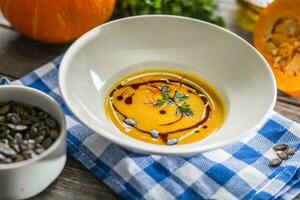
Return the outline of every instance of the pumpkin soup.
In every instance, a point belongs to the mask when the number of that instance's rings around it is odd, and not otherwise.
[[[214,89],[202,80],[191,75],[172,71],[162,71],[158,72],[144,72],[125,78],[112,88],[107,96],[105,108],[107,116],[114,125],[122,132],[136,139],[150,143],[171,145],[192,143],[200,140],[206,137],[220,128],[224,120],[225,113],[224,106],[220,97]]]

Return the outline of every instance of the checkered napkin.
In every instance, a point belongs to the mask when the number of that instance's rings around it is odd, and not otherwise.
[[[121,148],[102,138],[78,122],[65,105],[59,93],[57,74],[61,57],[16,81],[11,84],[21,84],[38,89],[50,95],[60,103],[66,115],[68,132],[67,139],[69,153],[86,167],[89,171],[108,185],[118,194],[125,199],[219,199],[223,200],[228,199],[294,199],[300,192],[300,172],[299,168],[300,162],[300,126],[274,112],[264,126],[256,133],[236,143],[217,150],[205,153],[192,157],[175,157],[137,154]],[[271,147],[277,143],[286,143],[297,150],[296,154],[278,168],[272,168],[268,166],[269,159],[277,157]],[[2,84],[7,81],[2,80]]]

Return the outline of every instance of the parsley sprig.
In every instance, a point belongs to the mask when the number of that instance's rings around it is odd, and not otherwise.
[[[176,113],[178,115],[183,115],[187,117],[193,116],[194,114],[190,106],[190,105],[185,102],[183,104],[178,107],[177,106]]]
[[[194,112],[192,110],[190,105],[186,102],[185,101],[189,99],[189,96],[186,95],[181,93],[177,90],[175,92],[173,97],[170,97],[170,91],[168,87],[167,86],[163,86],[161,90],[161,92],[162,98],[156,100],[156,106],[161,107],[166,105],[170,106],[174,104],[177,106],[176,113],[178,115],[182,115],[188,117],[193,116]]]

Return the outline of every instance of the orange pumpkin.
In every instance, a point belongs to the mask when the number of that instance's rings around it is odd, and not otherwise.
[[[115,4],[115,0],[0,0],[0,7],[3,14],[13,27],[25,35],[37,40],[48,43],[63,43],[75,40],[77,38],[89,30],[107,21],[111,17]]]
[[[300,0],[276,0],[262,11],[258,21],[256,22],[254,37],[254,45],[265,57],[271,66],[277,81],[278,88],[284,92],[293,96],[300,97]]]

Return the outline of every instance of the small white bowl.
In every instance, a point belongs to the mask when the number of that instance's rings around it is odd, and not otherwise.
[[[267,62],[253,47],[240,37],[223,28],[201,21],[183,17],[160,15],[140,16],[127,18],[111,22],[96,28],[85,34],[72,45],[63,58],[59,73],[59,83],[61,92],[66,103],[73,113],[88,127],[105,138],[121,146],[133,151],[145,153],[182,155],[190,155],[218,148],[236,141],[247,135],[251,134],[261,126],[274,106],[276,98],[276,87],[275,80]],[[132,138],[122,133],[109,123],[105,115],[104,106],[105,96],[112,85],[127,75],[147,69],[166,69],[166,68],[179,70],[196,75],[212,84],[223,96],[227,110],[227,114],[225,122],[220,130],[201,141],[186,145],[169,146],[149,144]]]
[[[11,100],[22,103],[26,105],[38,106],[50,114],[58,122],[60,129],[60,134],[56,141],[44,152],[34,158],[24,161],[8,164],[0,164],[0,199],[6,200],[15,199],[25,199],[33,196],[41,192],[53,182],[61,172],[66,162],[66,128],[64,115],[60,107],[56,101],[48,95],[37,90],[22,86],[8,85],[10,86],[0,86],[0,102],[6,102]]]

